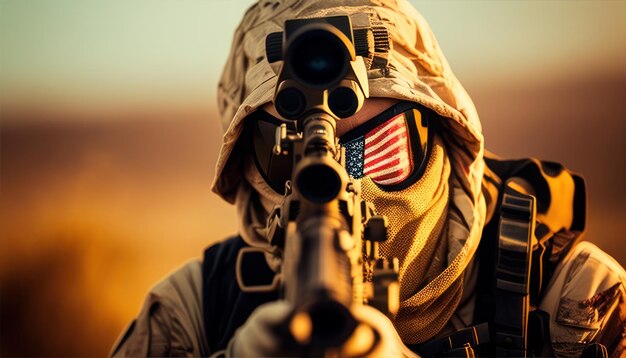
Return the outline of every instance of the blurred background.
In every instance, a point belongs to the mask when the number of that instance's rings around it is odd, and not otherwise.
[[[214,0],[208,1],[53,1],[15,0],[0,2],[0,113],[1,119],[0,180],[1,239],[0,258],[0,356],[105,356],[119,333],[136,314],[148,289],[164,275],[191,259],[200,257],[206,246],[236,232],[234,209],[209,191],[221,138],[221,129],[216,111],[216,85],[230,46],[233,31],[251,1]],[[587,239],[609,252],[622,264],[626,263],[625,155],[626,45],[626,2],[473,2],[415,2],[433,29],[453,69],[475,101],[483,123],[487,148],[506,158],[531,156],[560,162],[587,177],[589,208]]]

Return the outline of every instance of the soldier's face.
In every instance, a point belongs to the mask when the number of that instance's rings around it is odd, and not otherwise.
[[[416,174],[426,159],[428,136],[428,125],[420,110],[418,105],[387,98],[370,98],[365,101],[362,109],[353,116],[336,121],[336,133],[346,151],[346,168],[350,176],[356,179],[368,176],[376,183],[390,190],[402,188],[419,178]],[[283,190],[285,181],[291,178],[292,161],[291,157],[271,155],[271,149],[275,143],[275,135],[278,124],[290,122],[292,126],[294,121],[287,121],[278,114],[272,103],[267,103],[249,122],[253,129],[253,141],[256,164],[260,172],[273,189],[279,193]]]

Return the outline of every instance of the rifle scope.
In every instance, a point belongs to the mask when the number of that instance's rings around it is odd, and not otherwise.
[[[346,15],[325,18],[289,20],[285,24],[285,32],[270,33],[266,39],[266,54],[269,62],[284,60],[284,65],[275,96],[274,105],[280,115],[288,119],[295,119],[313,108],[329,109],[338,118],[348,117],[356,113],[361,106],[368,90],[362,87],[367,83],[366,74],[353,66],[357,51],[350,21]]]

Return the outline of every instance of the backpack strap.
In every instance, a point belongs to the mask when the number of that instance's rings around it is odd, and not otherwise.
[[[510,180],[505,183],[500,210],[498,241],[496,251],[495,280],[495,313],[493,321],[494,341],[496,348],[495,356],[508,356],[525,357],[528,349],[528,325],[530,276],[532,257],[531,251],[533,245],[536,209],[534,196],[521,193],[514,189]]]
[[[237,283],[236,272],[235,268],[238,255],[240,251],[249,246],[238,236],[217,243],[205,250],[202,267],[203,283],[202,289],[204,322],[207,342],[212,353],[226,348],[235,331],[244,323],[255,308],[264,303],[276,300],[279,296],[278,291],[270,292],[260,292],[256,293],[242,292]],[[265,282],[272,279],[274,273],[259,269],[258,275],[270,276],[258,279]]]
[[[492,343],[480,347],[479,355],[512,355],[521,356],[542,354],[542,349],[549,340],[549,315],[535,308],[542,296],[543,292],[557,265],[582,236],[585,228],[586,206],[586,192],[584,180],[557,163],[541,161],[535,159],[503,160],[490,153],[485,154],[486,167],[483,182],[483,191],[488,207],[486,221],[478,253],[480,266],[474,322],[489,322]],[[515,237],[511,238],[508,232],[513,232]]]

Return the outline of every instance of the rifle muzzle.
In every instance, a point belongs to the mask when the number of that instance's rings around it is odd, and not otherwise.
[[[327,299],[316,300],[307,305],[301,305],[292,317],[289,326],[290,331],[294,339],[301,345],[305,347],[316,347],[320,348],[337,347],[342,345],[352,334],[357,325],[357,322],[351,313],[349,308],[335,300]]]

